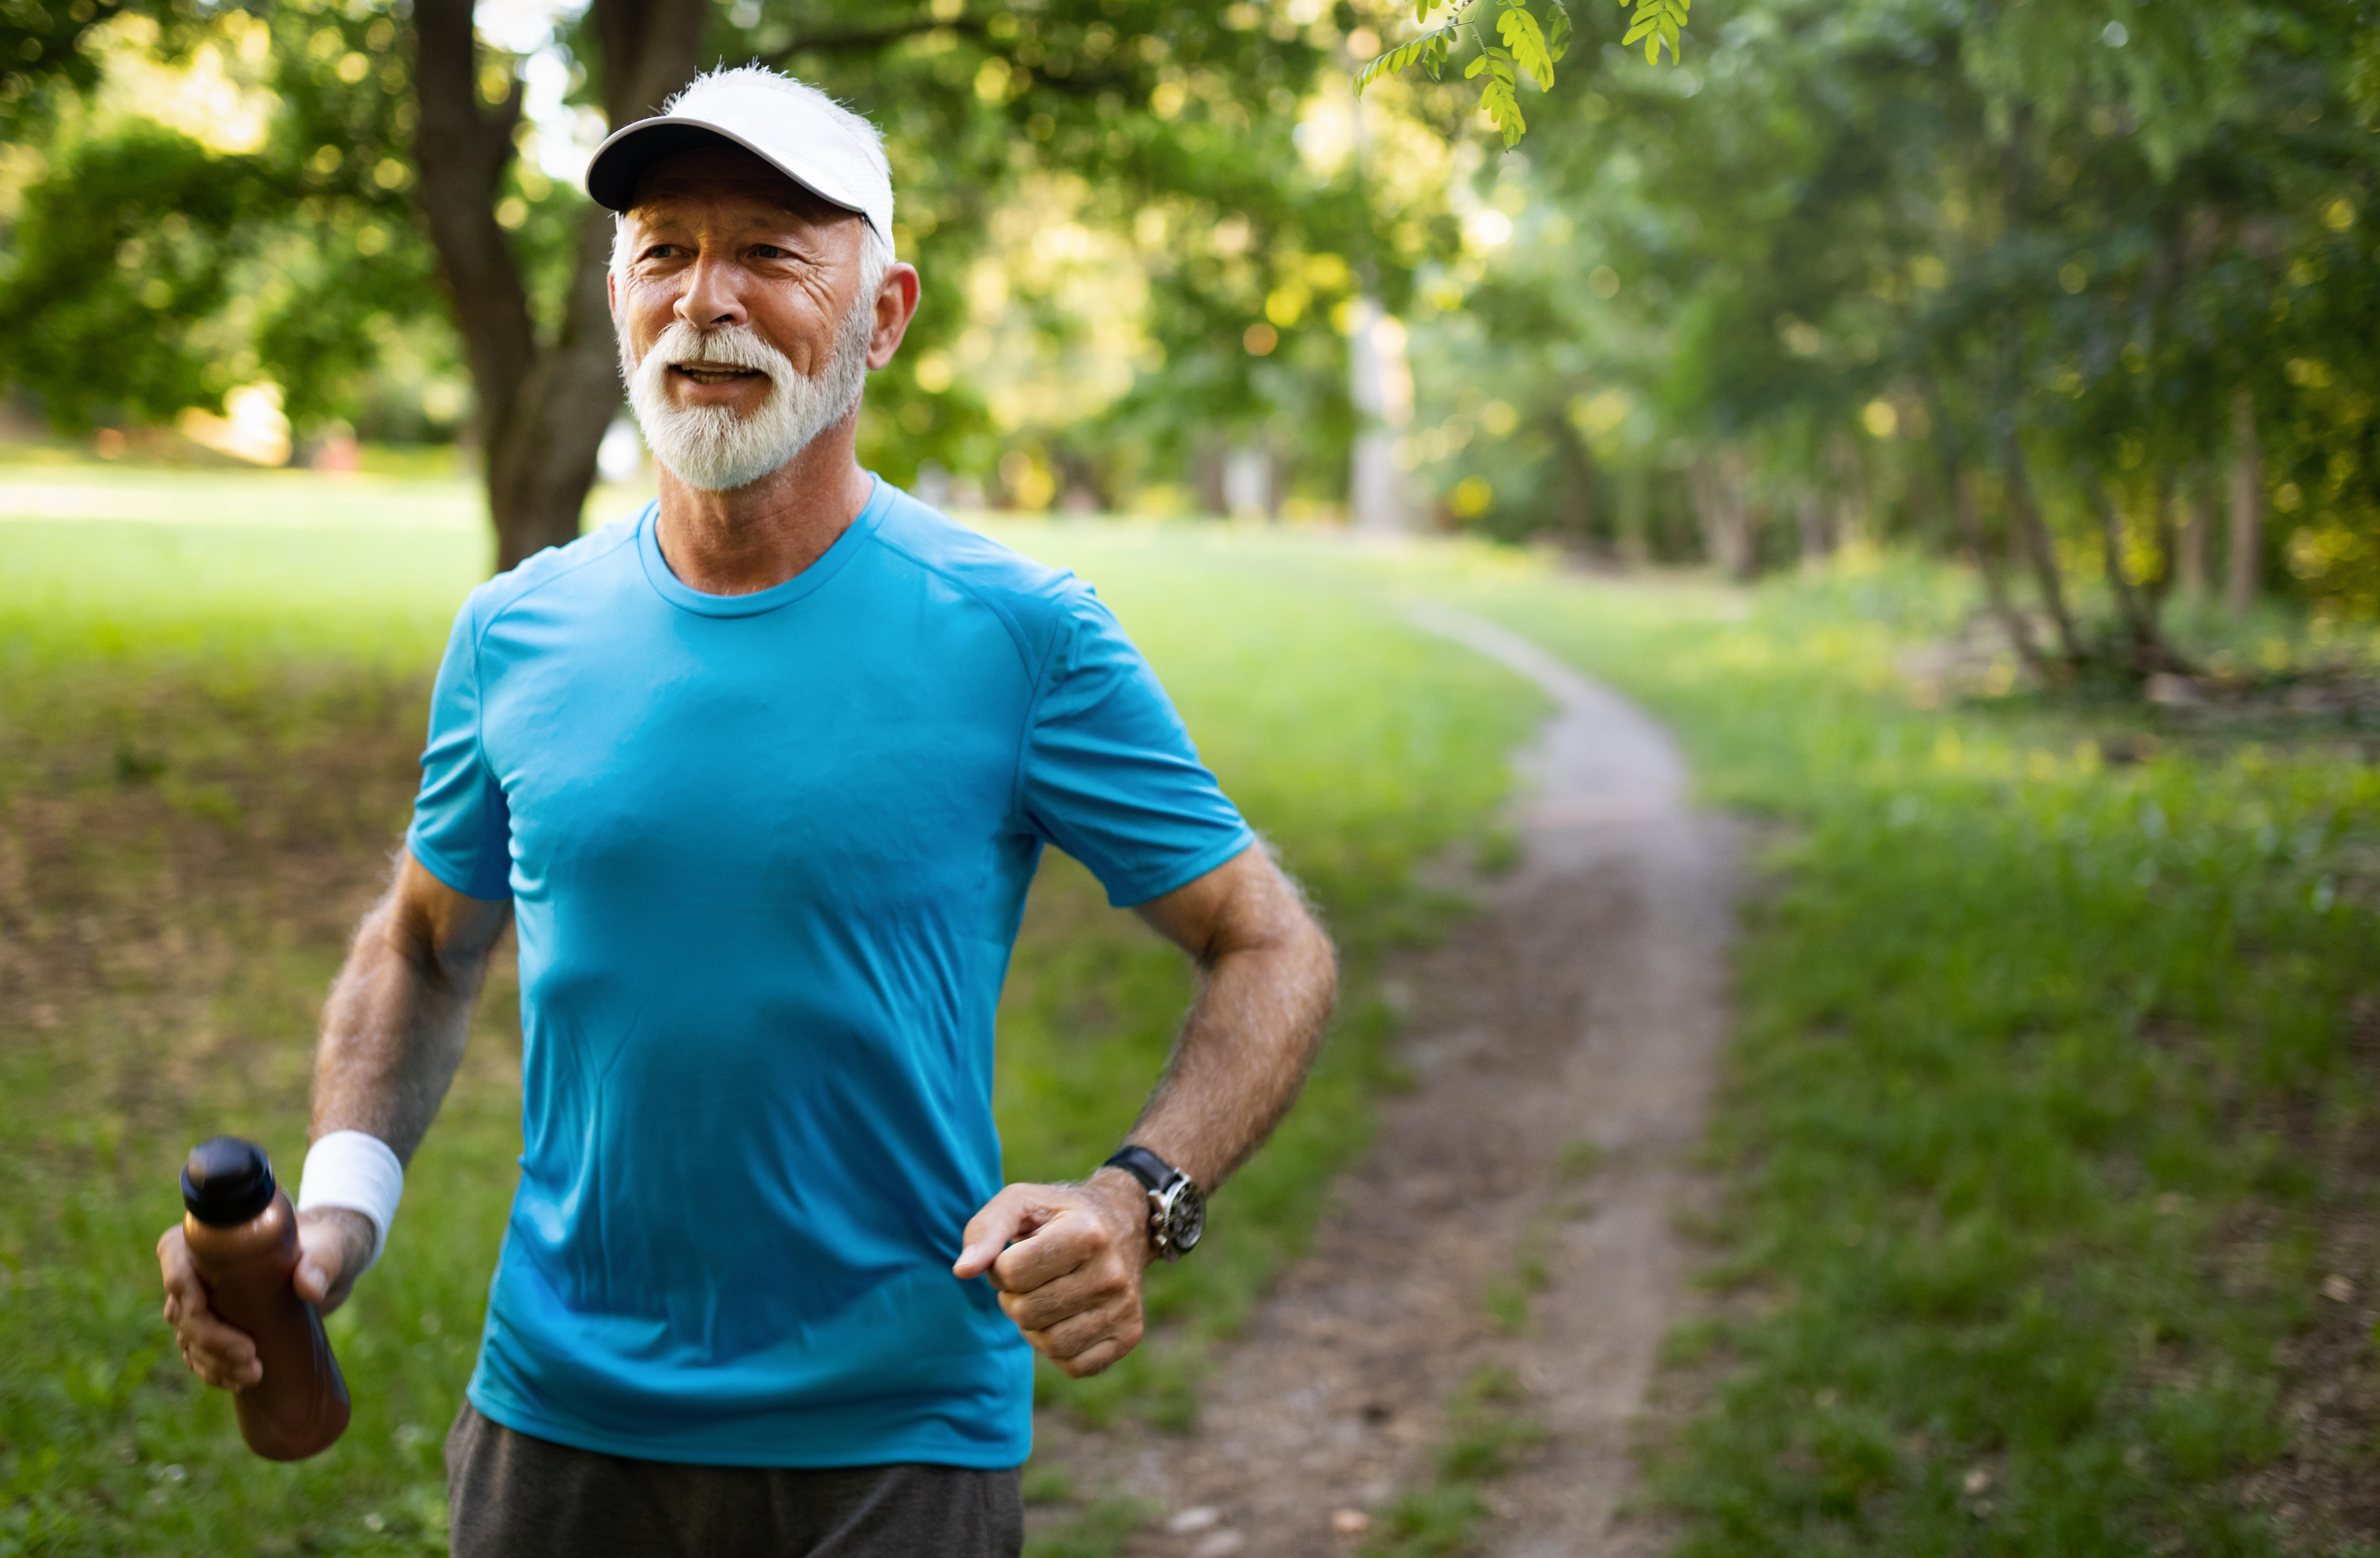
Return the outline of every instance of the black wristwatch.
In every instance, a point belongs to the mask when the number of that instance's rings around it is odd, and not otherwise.
[[[1196,1247],[1202,1234],[1205,1215],[1205,1196],[1196,1182],[1145,1147],[1128,1145],[1111,1157],[1104,1165],[1123,1169],[1144,1185],[1149,1207],[1149,1233],[1155,1254],[1171,1262]]]

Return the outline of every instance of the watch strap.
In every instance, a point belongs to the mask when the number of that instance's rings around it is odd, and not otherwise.
[[[1129,1173],[1151,1194],[1160,1194],[1184,1175],[1153,1152],[1140,1145],[1127,1145],[1110,1157],[1104,1165],[1121,1168]]]

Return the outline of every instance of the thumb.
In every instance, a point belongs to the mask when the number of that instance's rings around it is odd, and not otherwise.
[[[294,1276],[294,1286],[300,1298],[318,1305],[323,1302],[338,1275],[341,1263],[338,1254],[334,1251],[310,1251],[302,1253]]]
[[[1019,1237],[1037,1214],[1031,1202],[1019,1186],[1007,1187],[972,1217],[963,1232],[964,1247],[953,1268],[953,1274],[962,1280],[972,1279],[989,1270],[1012,1240]]]
[[[299,1260],[294,1274],[294,1286],[300,1298],[318,1306],[325,1300],[342,1274],[346,1262],[344,1243],[334,1227],[315,1225],[301,1227]]]

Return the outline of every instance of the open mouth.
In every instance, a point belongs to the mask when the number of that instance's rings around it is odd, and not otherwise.
[[[765,380],[767,375],[758,370],[727,365],[704,362],[687,362],[672,364],[669,371],[700,384],[722,384],[743,380]]]

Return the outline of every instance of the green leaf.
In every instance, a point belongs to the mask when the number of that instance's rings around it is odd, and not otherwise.
[[[1519,105],[1514,81],[1504,72],[1495,72],[1483,90],[1480,105],[1500,132],[1507,149],[1516,145],[1525,132],[1525,123]]]
[[[1453,22],[1384,51],[1359,68],[1354,79],[1354,90],[1358,95],[1373,81],[1384,76],[1394,74],[1418,63],[1428,64],[1442,63],[1449,36],[1462,24]]]
[[[1690,0],[1635,0],[1634,9],[1621,45],[1628,46],[1644,40],[1648,62],[1658,63],[1662,47],[1668,47],[1673,61],[1681,56],[1680,39],[1687,18]]]
[[[1524,70],[1541,91],[1553,86],[1555,63],[1563,56],[1574,36],[1571,18],[1560,0],[1549,0],[1548,24],[1541,25],[1528,0],[1496,0],[1496,31],[1502,44],[1486,42],[1483,30],[1468,19],[1478,10],[1479,0],[1452,9],[1449,22],[1383,52],[1359,67],[1354,84],[1358,95],[1379,78],[1418,66],[1437,79],[1450,58],[1458,35],[1468,30],[1479,40],[1479,52],[1465,64],[1463,79],[1482,80],[1481,106],[1510,148],[1526,132],[1518,102],[1519,75]],[[1650,38],[1648,49],[1655,59],[1664,45],[1674,54],[1688,0],[1621,0],[1635,8],[1626,42]],[[1441,8],[1440,4],[1415,0],[1417,20]]]
[[[1510,4],[1499,15],[1497,22],[1498,30],[1519,67],[1527,71],[1542,90],[1553,86],[1553,63],[1546,40],[1535,17],[1522,5]]]

